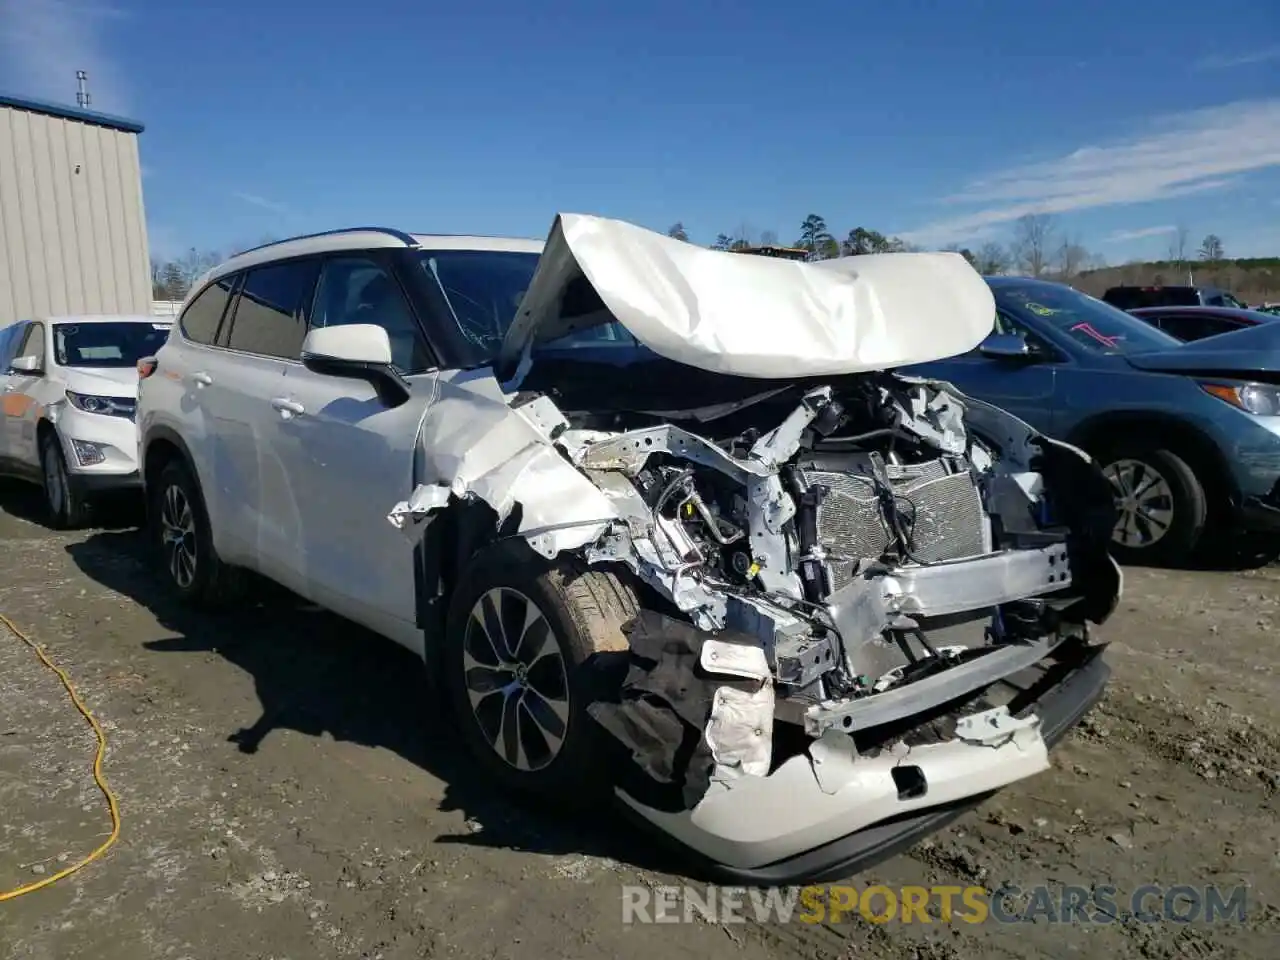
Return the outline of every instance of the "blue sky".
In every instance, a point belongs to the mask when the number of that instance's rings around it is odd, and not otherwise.
[[[807,213],[820,213],[839,237],[859,224],[930,246],[1008,239],[1012,219],[1031,210],[1054,211],[1061,231],[1112,261],[1165,255],[1175,226],[1185,225],[1195,245],[1209,231],[1222,235],[1229,255],[1280,255],[1280,5],[1274,0],[1163,0],[811,2],[802,6],[757,0],[544,1],[473,3],[309,0],[0,0],[0,92],[74,104],[76,68],[88,69],[95,109],[136,118],[148,126],[140,141],[153,254],[173,254],[191,246],[224,250],[274,236],[376,222],[412,230],[543,236],[558,210],[620,217],[661,230],[680,220],[699,243],[744,227],[792,241]]]

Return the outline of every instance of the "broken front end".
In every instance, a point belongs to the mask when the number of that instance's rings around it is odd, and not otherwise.
[[[636,416],[618,430],[618,417],[563,413],[546,396],[485,403],[509,449],[477,443],[447,486],[421,487],[392,520],[422,519],[449,503],[479,497],[503,515],[521,505],[520,535],[548,559],[563,555],[628,574],[643,585],[644,608],[626,627],[630,668],[619,691],[587,708],[613,743],[612,778],[627,810],[678,842],[716,875],[769,884],[842,875],[931,831],[1001,787],[1047,769],[1049,748],[1101,695],[1108,671],[1089,628],[1110,616],[1121,593],[1121,572],[1107,552],[1115,514],[1110,487],[1085,453],[1038,435],[1018,419],[938,383],[878,372],[842,378],[840,387],[787,388],[721,410]],[[440,403],[465,403],[446,386]]]

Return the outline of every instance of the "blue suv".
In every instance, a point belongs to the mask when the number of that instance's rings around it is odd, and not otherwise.
[[[1235,531],[1280,532],[1280,325],[1262,325],[1185,344],[1131,315],[1062,284],[1024,278],[988,277],[998,307],[993,334],[971,353],[901,371],[951,382],[962,392],[1004,408],[1038,430],[1086,450],[1100,462],[1115,491],[1119,517],[1113,535],[1113,553],[1124,562],[1179,564],[1214,535]]]

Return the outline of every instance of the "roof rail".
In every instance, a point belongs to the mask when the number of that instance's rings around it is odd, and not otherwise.
[[[403,243],[408,247],[415,247],[419,245],[412,235],[394,228],[380,227],[350,227],[297,236],[275,241],[238,251],[230,256],[229,259],[278,245],[299,240],[304,240],[349,233],[368,232],[381,233],[395,238]]]

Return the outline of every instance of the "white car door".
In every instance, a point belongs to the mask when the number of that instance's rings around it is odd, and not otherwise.
[[[302,304],[309,299],[318,265],[315,261],[295,260],[248,269],[226,317],[215,354],[205,373],[210,436],[214,444],[213,473],[224,531],[220,541],[225,560],[251,568],[306,596],[307,579],[296,550],[304,522],[291,483],[296,471],[287,461],[291,454],[278,444],[279,403],[287,371],[296,367],[305,332]]]
[[[33,322],[27,325],[23,339],[15,351],[11,364],[20,359],[35,358],[35,370],[25,371],[11,369],[3,390],[4,430],[4,455],[11,464],[25,471],[38,470],[40,463],[36,433],[41,401],[40,394],[45,383],[47,359],[45,323]]]
[[[375,323],[388,331],[395,366],[410,379],[414,395],[400,406],[387,407],[372,385],[362,380],[318,374],[294,364],[287,370],[277,401],[277,432],[281,460],[289,472],[288,483],[300,521],[298,560],[304,566],[312,599],[410,648],[421,650],[421,631],[416,627],[415,548],[386,520],[390,507],[411,492],[418,426],[432,395],[434,375],[411,376],[426,367],[427,349],[404,296],[387,265],[364,256],[344,256],[327,260],[321,272],[310,319],[312,328],[349,323]]]

